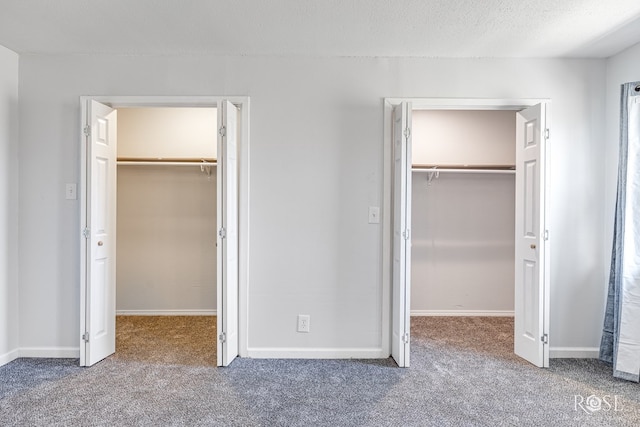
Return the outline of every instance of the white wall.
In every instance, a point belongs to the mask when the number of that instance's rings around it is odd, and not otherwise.
[[[512,315],[514,308],[515,224],[515,174],[464,174],[443,172],[428,185],[426,173],[413,172],[412,193],[412,253],[411,310],[413,314],[444,314],[453,315],[473,313],[479,315]]]
[[[617,182],[619,143],[620,109],[621,85],[628,82],[640,81],[640,43],[608,59],[606,66],[606,135],[603,141],[605,149],[605,156],[603,157],[604,171],[603,177],[605,185],[605,194],[603,200],[604,214],[605,245],[608,249],[604,254],[604,262],[607,267],[603,281],[603,292],[606,296],[609,276],[609,270],[614,222]]]
[[[20,227],[21,341],[24,346],[78,347],[78,276],[78,203],[63,200],[64,182],[79,182],[79,95],[111,95],[247,95],[251,96],[250,222],[248,343],[255,356],[265,349],[374,349],[382,347],[382,226],[367,223],[367,207],[381,205],[383,190],[383,97],[549,98],[553,100],[551,215],[549,222],[553,243],[550,341],[553,347],[595,347],[599,341],[603,300],[604,252],[601,203],[604,190],[602,175],[596,172],[603,155],[603,109],[605,69],[604,60],[446,60],[442,59],[161,56],[53,56],[25,55],[21,57],[20,82],[21,95],[20,156],[30,167],[20,169]],[[311,334],[295,333],[296,314],[311,314]]]
[[[515,174],[479,174],[457,173],[443,171],[436,177],[423,172],[413,172],[412,199],[411,312],[415,315],[512,315],[514,308],[515,223]],[[412,164],[417,165],[515,165],[516,111],[416,110],[412,114]]]
[[[141,166],[119,165],[118,169],[117,216],[117,275],[116,310],[121,314],[212,314],[216,307],[216,179],[214,167],[210,178],[196,166]]]
[[[117,274],[116,309],[119,314],[211,314],[216,310],[216,231],[217,227],[216,168],[202,171],[199,166],[139,165],[118,165],[117,219]],[[118,108],[118,158],[215,159],[217,149],[217,110],[213,108]]]
[[[215,159],[217,148],[217,109],[213,108],[118,108],[118,158],[160,158],[191,159],[196,158]]]
[[[415,110],[412,114],[412,161],[414,165],[515,165],[515,144],[516,120],[515,111],[419,110]],[[418,143],[418,141],[428,141],[428,143]]]
[[[18,357],[19,340],[18,335],[18,273],[17,269],[18,259],[18,149],[18,78],[19,60],[18,55],[0,45],[0,366]]]

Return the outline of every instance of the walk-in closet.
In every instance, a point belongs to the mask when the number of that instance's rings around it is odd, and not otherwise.
[[[516,112],[488,110],[414,110],[412,114],[412,212],[411,315],[437,316],[512,316],[514,309],[515,217],[515,162]]]
[[[172,363],[201,363],[215,365],[216,261],[216,172],[217,114],[215,108],[118,108],[117,149],[118,157],[117,178],[116,335],[116,357],[122,357],[146,359],[151,351],[157,360],[167,360]]]

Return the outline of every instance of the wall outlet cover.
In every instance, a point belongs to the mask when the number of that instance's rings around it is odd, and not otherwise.
[[[302,332],[306,333],[310,332],[310,316],[308,315],[298,315],[297,322],[297,332]]]

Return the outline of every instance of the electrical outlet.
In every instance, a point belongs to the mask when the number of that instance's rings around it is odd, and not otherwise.
[[[307,333],[310,332],[310,316],[308,315],[298,315],[297,322],[297,332],[303,332]]]

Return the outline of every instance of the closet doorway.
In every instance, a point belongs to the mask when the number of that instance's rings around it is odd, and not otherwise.
[[[116,304],[116,277],[118,281],[117,308],[121,314],[217,314],[217,336],[212,337],[210,345],[216,347],[217,366],[227,366],[239,354],[240,320],[239,308],[244,307],[239,299],[240,288],[246,285],[246,269],[247,249],[239,241],[238,229],[247,225],[248,181],[243,166],[248,154],[248,98],[226,99],[211,97],[81,97],[82,118],[81,251],[80,366],[90,366],[115,352]],[[177,137],[196,134],[208,141],[198,144],[195,138],[183,138],[177,143],[170,143],[172,133]],[[171,129],[172,125],[187,119],[191,110],[191,129]],[[155,121],[163,122],[157,132],[148,128]],[[183,116],[175,121],[167,115],[173,113]],[[182,281],[181,289],[175,289],[175,281]],[[195,261],[196,268],[185,265]],[[211,120],[201,121],[207,115]],[[118,120],[123,128],[118,130]]]
[[[411,300],[415,298],[416,315],[514,315],[514,352],[537,366],[548,366],[549,251],[545,224],[546,152],[548,104],[540,100],[409,100],[397,99],[385,101],[385,123],[389,123],[387,150],[390,206],[386,246],[390,253],[391,280],[390,287],[390,352],[399,366],[409,366]]]
[[[217,108],[167,108],[153,107],[149,108],[117,108],[117,192],[116,245],[116,359],[205,366],[215,365],[216,287],[216,237],[217,229],[216,206]]]

